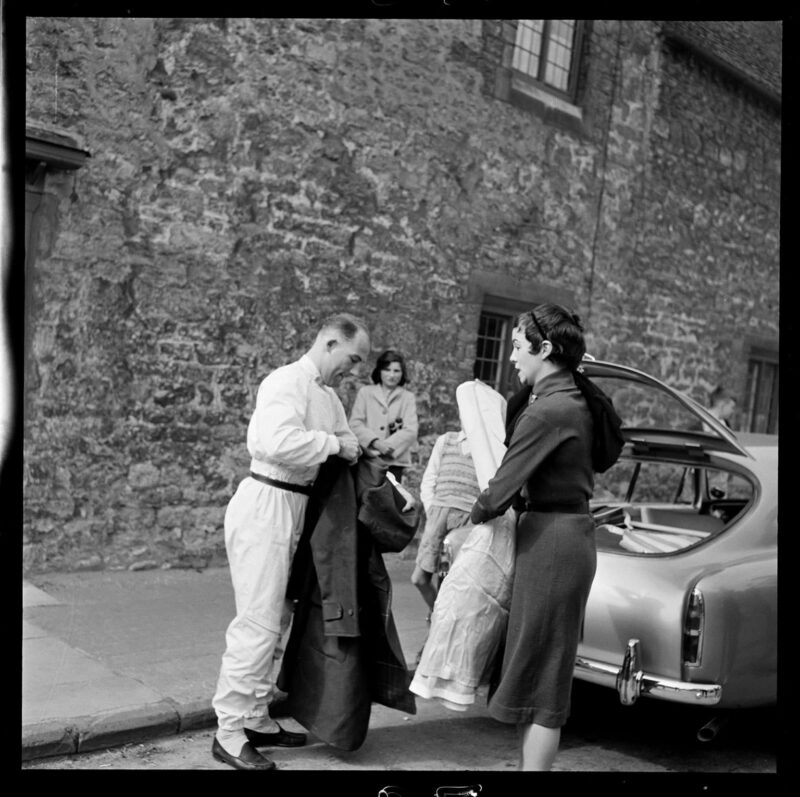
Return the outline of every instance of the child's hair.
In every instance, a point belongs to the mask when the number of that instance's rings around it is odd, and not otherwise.
[[[378,358],[375,367],[372,372],[371,377],[373,383],[380,384],[381,380],[381,371],[388,367],[391,363],[396,362],[400,364],[402,372],[401,378],[398,384],[401,386],[405,384],[407,380],[407,372],[405,362],[403,356],[397,350],[388,349],[381,354]]]

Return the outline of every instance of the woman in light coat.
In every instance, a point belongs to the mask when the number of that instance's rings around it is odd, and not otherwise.
[[[389,466],[389,471],[401,482],[403,469],[411,465],[411,452],[417,448],[418,422],[415,395],[403,386],[407,380],[407,372],[403,356],[397,351],[388,349],[379,356],[371,377],[374,384],[362,387],[357,394],[349,418],[349,426],[358,439],[361,446],[369,455],[382,457]]]

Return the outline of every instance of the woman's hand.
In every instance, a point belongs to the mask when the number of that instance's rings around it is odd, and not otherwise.
[[[369,448],[372,449],[379,455],[387,457],[391,457],[394,451],[393,447],[380,440],[376,440],[371,443]]]

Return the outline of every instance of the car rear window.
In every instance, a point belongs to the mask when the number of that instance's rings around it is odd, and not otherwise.
[[[598,548],[648,555],[671,554],[702,543],[725,530],[752,501],[754,490],[752,483],[741,475],[710,467],[667,462],[622,459],[605,474],[597,474],[592,506],[597,526]]]
[[[639,383],[623,377],[593,376],[592,380],[612,399],[615,408],[623,420],[623,426],[632,429],[652,430],[659,429],[677,431],[705,431],[696,414],[676,399],[674,395],[655,388],[649,384]]]

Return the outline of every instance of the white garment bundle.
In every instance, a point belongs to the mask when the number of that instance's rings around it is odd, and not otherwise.
[[[437,698],[450,709],[462,710],[475,701],[475,692],[490,676],[506,629],[515,555],[515,515],[510,508],[505,515],[474,527],[464,543],[441,586],[432,612],[430,632],[410,687],[411,691],[423,698]],[[468,438],[480,488],[484,490],[498,467],[505,451],[505,398],[482,382],[475,380],[458,385],[456,395],[463,428]]]

